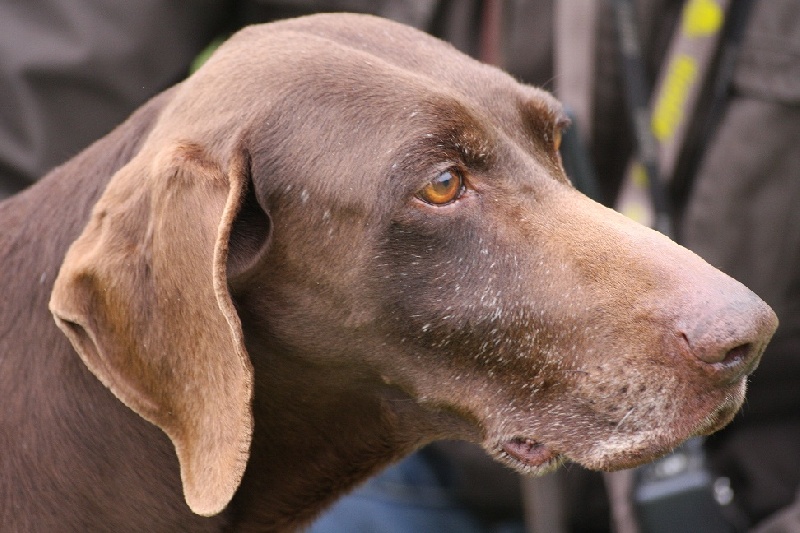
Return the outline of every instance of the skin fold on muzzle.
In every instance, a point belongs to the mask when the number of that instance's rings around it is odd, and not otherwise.
[[[433,440],[457,438],[479,443],[497,459],[524,473],[544,473],[567,459],[600,470],[624,468],[653,459],[692,436],[710,433],[727,424],[743,401],[747,381],[778,323],[773,311],[752,292],[672,241],[586,198],[573,188],[561,167],[557,143],[566,119],[557,100],[408,27],[370,17],[323,15],[246,29],[221,47],[197,73],[164,97],[139,150],[112,176],[87,225],[65,257],[49,307],[84,363],[123,403],[163,430],[175,447],[185,499],[194,512],[281,530],[307,523],[325,505],[379,469]]]

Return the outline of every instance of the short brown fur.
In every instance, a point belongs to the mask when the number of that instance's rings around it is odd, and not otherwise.
[[[555,99],[410,28],[366,16],[322,15],[245,29],[223,46],[195,76],[152,100],[115,131],[20,195],[0,204],[0,249],[6,294],[0,313],[0,450],[0,523],[9,531],[286,531],[305,525],[329,503],[381,468],[435,439],[458,438],[478,442],[497,458],[522,471],[541,474],[566,458],[596,469],[625,468],[654,458],[690,436],[714,431],[728,422],[742,402],[746,381],[778,323],[770,309],[747,289],[664,237],[590,201],[568,185],[551,138],[562,117]],[[466,177],[465,194],[450,206],[428,206],[415,193],[441,172],[455,169]],[[517,441],[535,442],[553,459],[539,462],[513,451]]]

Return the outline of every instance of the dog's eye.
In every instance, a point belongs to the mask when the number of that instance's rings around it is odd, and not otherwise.
[[[423,188],[417,195],[418,198],[427,203],[440,206],[449,204],[459,199],[463,193],[465,189],[464,179],[460,171],[454,169],[450,169],[440,174]]]
[[[569,118],[565,117],[559,120],[558,120],[553,129],[552,136],[552,140],[551,140],[553,148],[556,152],[559,152],[561,145],[564,132],[570,127],[571,121]]]
[[[557,152],[560,150],[563,134],[563,127],[558,126],[554,129],[553,136],[553,142],[552,140],[554,150]]]

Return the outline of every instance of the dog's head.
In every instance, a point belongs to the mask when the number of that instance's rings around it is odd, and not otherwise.
[[[221,48],[199,72],[176,89],[139,153],[111,180],[88,225],[65,259],[50,303],[57,320],[87,365],[122,401],[168,433],[178,453],[187,501],[200,514],[219,512],[236,490],[247,460],[252,428],[251,400],[254,378],[246,338],[257,329],[292,354],[338,368],[353,368],[380,386],[398,389],[424,411],[450,414],[470,429],[449,436],[476,439],[495,457],[525,472],[543,472],[567,458],[597,470],[628,467],[659,456],[692,435],[710,433],[728,422],[743,400],[746,376],[753,370],[777,323],[773,312],[749,290],[668,239],[589,200],[571,186],[561,167],[557,146],[566,121],[557,100],[414,30],[369,16],[315,16],[244,30]]]

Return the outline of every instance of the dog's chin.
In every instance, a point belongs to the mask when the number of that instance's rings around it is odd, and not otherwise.
[[[539,441],[526,437],[515,436],[498,442],[492,447],[492,454],[496,459],[523,474],[536,476],[545,474],[556,470],[565,460],[564,456]]]
[[[681,425],[664,434],[656,435],[651,439],[644,440],[640,445],[618,455],[610,455],[600,464],[582,464],[588,468],[609,471],[635,467],[662,457],[690,438],[697,436],[707,436],[720,430],[730,423],[743,403],[746,389],[746,380],[743,379],[739,384],[734,385],[717,406],[710,413],[691,424]]]
[[[714,410],[698,420],[669,429],[665,428],[643,435],[632,435],[624,436],[618,433],[611,439],[601,439],[587,450],[584,443],[575,450],[563,449],[558,450],[535,438],[519,435],[501,438],[486,447],[495,459],[523,474],[536,476],[546,474],[555,470],[565,462],[574,462],[590,470],[603,471],[611,471],[636,467],[668,454],[679,445],[691,437],[711,434],[725,427],[734,417],[742,403],[744,397],[745,387],[744,381],[738,386],[734,386]]]

